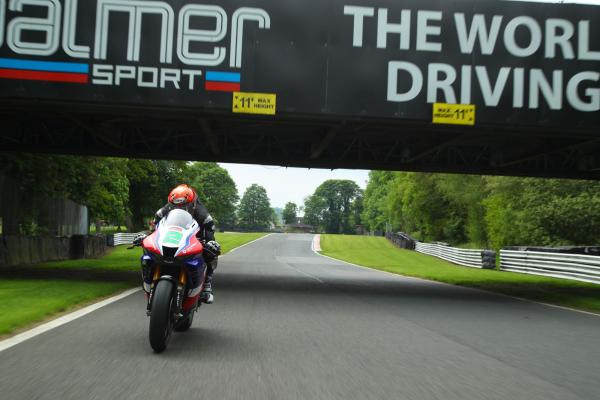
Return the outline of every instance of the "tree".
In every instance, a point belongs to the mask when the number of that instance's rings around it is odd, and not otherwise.
[[[351,218],[353,202],[362,197],[362,191],[356,183],[350,180],[327,180],[318,187],[313,195],[309,197],[305,203],[305,219],[308,223],[322,228],[328,233],[353,233],[354,229]],[[359,215],[362,206],[357,203]]]
[[[372,231],[383,231],[391,218],[388,205],[389,203],[388,199],[392,191],[392,186],[395,176],[393,172],[385,171],[371,171],[369,174],[369,180],[364,194],[363,205],[363,210],[361,214],[361,220],[366,229]]]
[[[125,207],[128,201],[129,185],[126,175],[126,160],[115,158],[83,157],[75,156],[2,153],[0,157],[0,163],[3,172],[17,178],[19,185],[15,190],[26,198],[18,202],[29,206],[19,208],[17,216],[19,229],[10,228],[13,233],[39,233],[40,213],[44,207],[44,202],[49,198],[61,198],[68,199],[88,207],[90,219],[96,220],[98,226],[100,220],[108,220],[120,224],[128,213]]]
[[[127,164],[127,159],[105,158],[94,158],[89,160],[88,173],[86,196],[83,203],[88,206],[90,218],[96,221],[96,232],[100,233],[100,220],[105,220],[110,221],[119,226],[124,220],[127,213],[127,206],[129,198],[129,183],[126,172]]]
[[[307,197],[304,201],[304,223],[310,225],[314,226],[316,230],[321,230],[323,225],[324,218],[324,214],[327,206],[324,198],[313,195]]]
[[[297,206],[296,204],[292,202],[287,202],[284,208],[282,216],[285,224],[291,224],[296,223],[297,217]]]
[[[272,220],[273,211],[270,206],[270,202],[265,188],[256,184],[252,184],[245,192],[240,202],[240,205],[238,211],[239,225],[244,228],[249,229],[263,229],[267,228]]]
[[[130,185],[129,207],[131,218],[128,229],[138,231],[147,228],[147,219],[150,219],[158,209],[166,204],[169,192],[176,186],[187,181],[187,174],[188,166],[186,162],[180,161],[154,160],[133,160],[128,160],[127,175]]]
[[[188,167],[186,171],[186,178],[190,185],[196,189],[200,198],[216,221],[218,225],[230,225],[232,221],[232,217],[234,213],[236,204],[239,198],[236,186],[227,170],[212,162],[195,162]]]
[[[128,221],[127,226],[130,231],[138,231],[146,229],[146,219],[152,216],[158,208],[164,204],[164,194],[159,193],[158,188],[159,179],[157,164],[151,160],[129,159],[127,167],[127,177],[129,181],[129,201],[128,206],[131,217]]]

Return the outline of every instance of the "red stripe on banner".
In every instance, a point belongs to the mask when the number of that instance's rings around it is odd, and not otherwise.
[[[220,91],[229,92],[240,91],[240,83],[236,83],[216,82],[212,82],[206,81],[205,84],[205,90],[210,91]]]
[[[88,83],[88,74],[70,73],[50,72],[7,69],[0,69],[0,78],[28,80],[51,81],[57,82],[80,83]]]

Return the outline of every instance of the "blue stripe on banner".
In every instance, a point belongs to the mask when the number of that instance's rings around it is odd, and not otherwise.
[[[206,80],[209,81],[232,82],[239,83],[241,78],[240,77],[240,73],[229,72],[206,71]]]
[[[59,72],[72,73],[83,73],[87,74],[89,72],[89,68],[88,64],[45,61],[24,60],[4,58],[0,58],[0,68],[41,71]]]

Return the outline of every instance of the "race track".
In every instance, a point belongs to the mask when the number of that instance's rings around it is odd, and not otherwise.
[[[141,291],[67,324],[0,352],[0,398],[4,400],[61,399],[396,399],[592,400],[600,398],[600,317],[508,298],[475,290],[397,276],[361,268],[320,256],[311,251],[311,235],[275,234],[223,256],[215,276],[215,303],[201,308],[189,332],[174,335],[166,352],[154,355],[148,343],[148,321]]]

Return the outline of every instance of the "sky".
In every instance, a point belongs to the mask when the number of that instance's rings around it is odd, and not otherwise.
[[[338,169],[334,170],[322,169],[291,168],[272,166],[252,165],[220,163],[229,173],[236,184],[240,197],[251,184],[256,183],[266,188],[272,207],[283,207],[288,202],[293,202],[300,206],[304,203],[304,198],[312,194],[320,184],[329,179],[349,179],[355,181],[362,189],[366,187],[369,170],[354,170]],[[572,3],[600,5],[600,0],[565,0],[564,3]],[[523,1],[531,1],[546,2],[542,0],[519,0]],[[561,1],[548,1],[555,4]]]
[[[338,169],[334,170],[324,169],[290,168],[274,166],[270,166],[239,164],[219,163],[219,165],[227,170],[236,184],[240,197],[249,186],[255,183],[264,187],[267,191],[272,207],[284,207],[287,202],[294,202],[299,206],[303,204],[304,198],[312,194],[320,184],[329,179],[347,179],[355,181],[361,188],[365,189],[369,170],[356,170]]]

